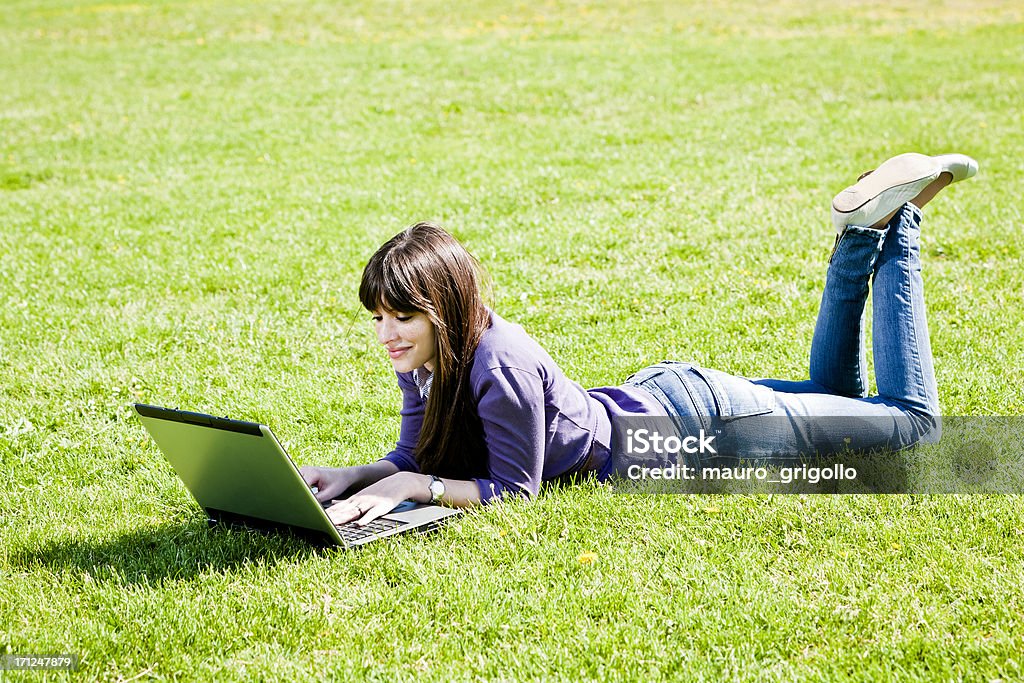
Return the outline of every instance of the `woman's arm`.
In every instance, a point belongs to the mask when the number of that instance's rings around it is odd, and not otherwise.
[[[508,496],[534,497],[539,491],[543,477],[546,430],[544,382],[536,372],[509,366],[496,366],[478,374],[473,388],[488,454],[488,477],[474,480],[483,503]]]
[[[430,486],[432,479],[429,475],[404,471],[394,473],[368,486],[347,499],[338,503],[327,509],[328,517],[336,524],[342,524],[355,520],[360,524],[365,524],[389,512],[402,502],[408,500],[423,503],[431,502]],[[442,482],[445,486],[445,493],[439,503],[452,507],[470,507],[481,503],[479,490],[475,482],[470,481],[441,478]]]
[[[542,478],[544,450],[544,405],[543,382],[537,374],[515,368],[498,366],[484,372],[474,388],[488,453],[488,477],[471,481],[442,478],[446,490],[441,502],[452,507],[469,507],[507,496],[533,496],[537,494]],[[350,498],[328,509],[328,514],[337,525],[358,519],[362,525],[388,512],[403,501],[429,502],[431,476],[414,471],[401,471],[369,486]]]
[[[362,489],[396,473],[400,469],[394,464],[384,459],[370,464],[338,468],[326,468],[307,466],[300,468],[300,473],[308,485],[317,488],[316,497],[319,502],[323,503],[342,496],[346,491]]]
[[[401,471],[415,471],[419,470],[414,454],[421,430],[425,414],[425,403],[419,394],[418,388],[411,377],[411,373],[396,373],[397,383],[402,392],[401,423],[399,437],[394,449],[383,458],[392,462]]]

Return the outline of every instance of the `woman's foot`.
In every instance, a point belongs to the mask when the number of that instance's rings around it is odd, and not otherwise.
[[[874,227],[901,207],[907,202],[916,197],[940,176],[942,165],[932,157],[916,153],[900,154],[887,160],[871,173],[862,176],[858,182],[837,194],[832,203],[832,221],[837,233],[842,234],[848,225]]]
[[[948,154],[931,157],[922,154],[911,153],[900,155],[886,161],[874,171],[870,171],[860,176],[857,183],[839,193],[833,201],[832,219],[837,232],[841,235],[847,225],[880,228],[885,226],[890,218],[908,201],[921,208],[947,185],[972,177],[978,172],[978,163],[973,159],[963,154]]]
[[[949,172],[952,178],[951,182],[958,182],[972,177],[978,173],[978,162],[972,158],[962,154],[944,154],[932,158],[940,164],[942,172]]]
[[[942,166],[942,171],[937,179],[930,184],[920,193],[910,201],[919,208],[922,208],[943,189],[950,184],[973,177],[978,172],[978,163],[973,159],[961,154],[948,154],[932,157]]]

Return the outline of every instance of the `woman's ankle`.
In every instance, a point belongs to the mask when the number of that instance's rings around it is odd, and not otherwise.
[[[939,176],[915,197],[910,202],[919,208],[922,208],[938,194],[943,189],[953,182],[953,174],[948,171],[943,171]]]

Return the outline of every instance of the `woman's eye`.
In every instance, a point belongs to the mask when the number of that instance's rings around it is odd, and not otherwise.
[[[374,322],[379,322],[382,320],[382,316],[378,315],[375,315],[371,317]]]
[[[411,319],[412,316],[396,316],[396,319],[401,322],[405,322]]]

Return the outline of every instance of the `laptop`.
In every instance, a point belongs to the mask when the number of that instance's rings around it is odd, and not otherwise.
[[[335,526],[323,509],[332,503],[321,504],[268,426],[260,424],[143,404],[132,404],[139,418],[179,477],[206,514],[211,524],[239,525],[263,531],[286,530],[320,545],[360,546],[378,539],[411,531],[427,532],[462,512],[457,509],[407,502],[363,527],[352,522]]]

